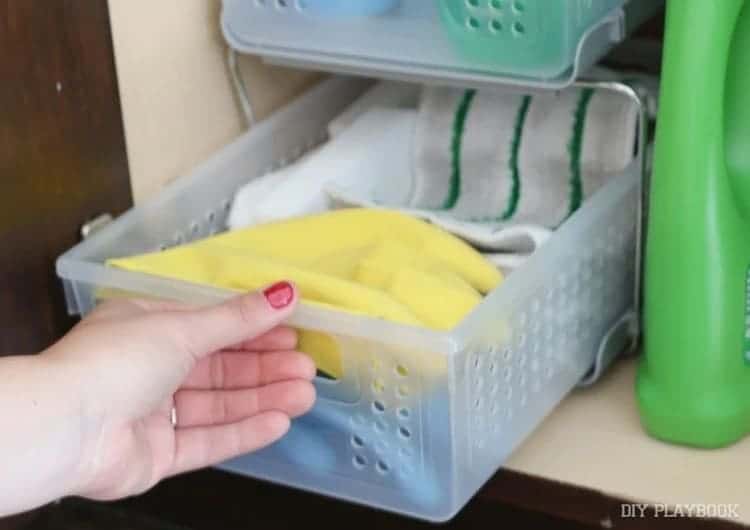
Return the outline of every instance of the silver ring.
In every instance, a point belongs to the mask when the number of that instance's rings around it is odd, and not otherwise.
[[[176,407],[172,405],[170,413],[170,421],[173,428],[177,428],[177,414]]]

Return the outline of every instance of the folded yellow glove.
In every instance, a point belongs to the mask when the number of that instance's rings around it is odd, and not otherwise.
[[[236,230],[159,252],[109,260],[108,265],[129,270],[242,292],[257,289],[283,278],[295,282],[305,302],[405,324],[443,330],[454,328],[481,300],[482,296],[496,287],[502,279],[500,272],[476,250],[458,238],[430,224],[399,212],[358,208],[339,210]],[[299,348],[313,357],[319,369],[335,377],[341,376],[341,360],[334,342],[318,334],[301,331]]]

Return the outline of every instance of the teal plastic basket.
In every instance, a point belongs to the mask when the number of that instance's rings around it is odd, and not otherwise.
[[[622,0],[440,0],[440,8],[443,24],[455,47],[468,62],[525,74],[531,72],[540,77],[554,77],[568,68],[585,33],[593,24],[623,4]]]

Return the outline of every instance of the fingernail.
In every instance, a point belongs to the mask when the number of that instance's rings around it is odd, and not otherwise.
[[[283,281],[275,284],[265,289],[263,293],[270,305],[275,309],[282,309],[290,305],[294,298],[294,290],[292,286],[289,282]]]

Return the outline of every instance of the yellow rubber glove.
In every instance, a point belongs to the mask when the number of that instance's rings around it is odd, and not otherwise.
[[[256,226],[222,234],[159,252],[109,260],[109,265],[129,270],[242,292],[259,288],[278,279],[288,279],[296,283],[305,302],[404,324],[442,330],[452,329],[503,279],[496,267],[465,242],[425,222],[398,212],[376,209],[347,209]],[[316,333],[302,331],[299,348],[313,357],[319,369],[335,377],[341,376],[341,359],[334,340]]]

